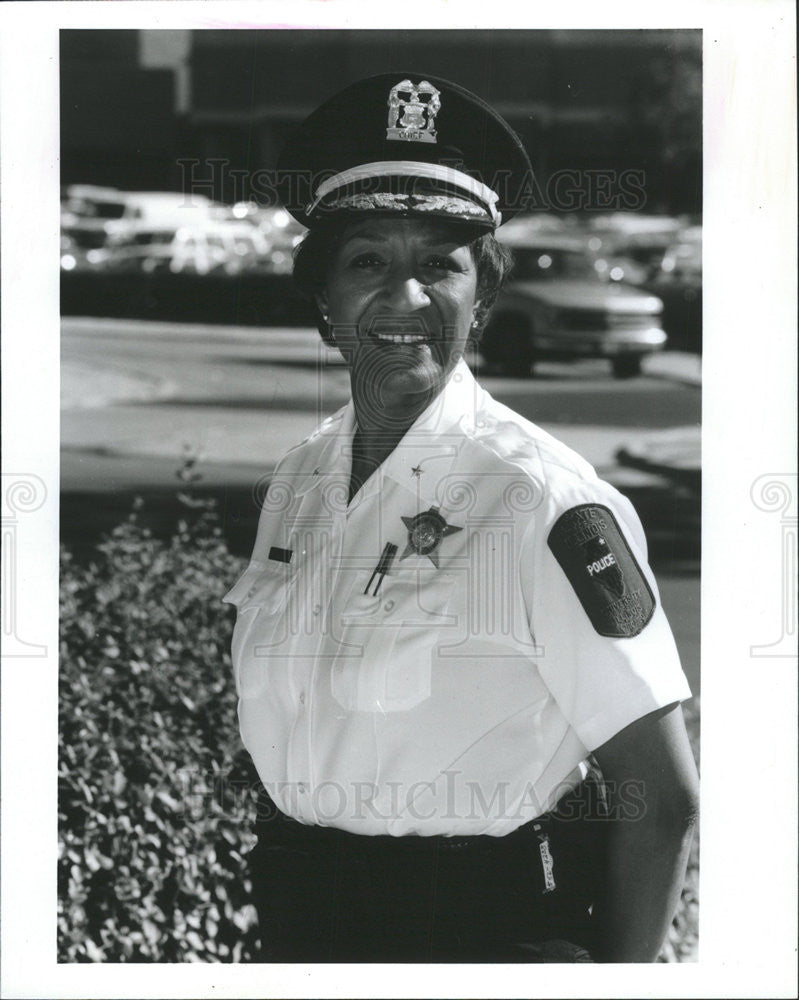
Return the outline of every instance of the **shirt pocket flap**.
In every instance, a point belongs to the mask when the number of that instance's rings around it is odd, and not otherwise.
[[[387,577],[379,593],[375,596],[354,591],[349,596],[342,611],[342,624],[352,626],[373,624],[420,625],[448,624],[451,616],[446,613],[455,582],[453,575],[438,574],[434,577],[426,577],[422,575]]]

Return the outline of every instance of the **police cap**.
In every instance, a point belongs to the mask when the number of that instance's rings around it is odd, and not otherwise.
[[[531,173],[530,161],[518,136],[488,104],[464,88],[434,76],[399,71],[362,79],[329,98],[300,125],[284,147],[278,166],[286,207],[304,226],[313,227],[334,215],[399,215],[449,218],[493,229],[523,209]]]

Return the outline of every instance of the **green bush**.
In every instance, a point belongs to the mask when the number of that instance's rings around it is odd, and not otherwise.
[[[188,508],[188,515],[169,542],[158,540],[132,516],[98,547],[97,559],[89,566],[79,566],[67,551],[62,551],[59,786],[59,883],[58,956],[60,961],[243,961],[255,955],[258,931],[244,856],[253,847],[258,780],[239,739],[229,652],[233,612],[219,601],[244,567],[226,548],[212,512]]]

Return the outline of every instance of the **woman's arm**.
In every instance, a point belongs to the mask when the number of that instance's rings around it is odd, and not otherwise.
[[[607,783],[611,822],[608,830],[605,893],[593,912],[598,932],[598,948],[595,959],[602,962],[651,962],[657,959],[680,898],[698,807],[698,778],[679,703],[648,714],[630,725],[593,752]],[[628,807],[632,797],[640,806],[635,812]]]

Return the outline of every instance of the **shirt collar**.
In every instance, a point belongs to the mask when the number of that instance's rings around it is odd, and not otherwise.
[[[411,447],[418,443],[423,443],[432,437],[437,438],[444,436],[465,418],[473,420],[476,412],[480,407],[484,391],[479,387],[465,361],[461,359],[454,368],[441,392],[420,415],[400,442],[400,446]]]
[[[378,490],[382,479],[387,476],[419,497],[420,502],[433,503],[436,499],[438,484],[449,471],[457,456],[463,441],[460,425],[472,425],[485,395],[462,358],[451,373],[442,391],[420,415],[381,466],[379,473],[370,480],[354,499],[353,507]],[[331,476],[349,475],[353,437],[357,426],[354,404],[351,399],[348,404],[321,425],[318,432],[320,443],[310,460],[308,470],[297,492],[304,493],[329,481]]]
[[[463,442],[460,426],[465,421],[473,421],[481,390],[465,362],[460,360],[441,392],[420,415],[381,466],[382,476],[389,477],[403,487],[415,493],[422,503],[440,502],[438,486],[446,477],[458,455]]]

